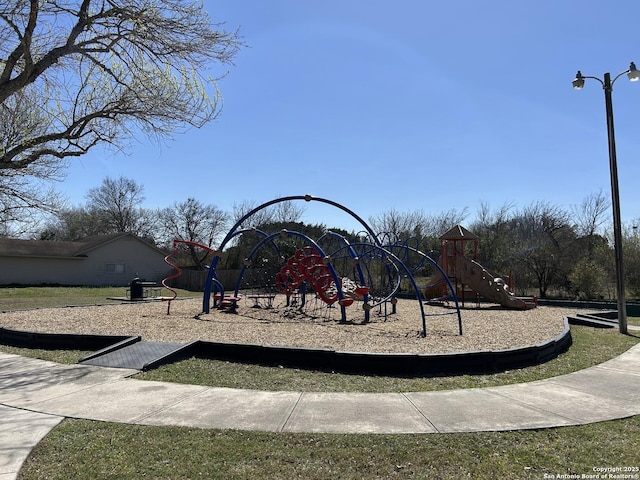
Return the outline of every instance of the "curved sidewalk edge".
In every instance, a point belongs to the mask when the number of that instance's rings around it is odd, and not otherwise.
[[[15,479],[22,465],[34,446],[56,426],[62,421],[62,417],[17,409],[0,405],[0,452],[0,480],[11,480]]]
[[[494,387],[444,391],[401,393],[329,393],[271,392],[142,381],[128,378],[139,371],[83,365],[64,365],[7,354],[0,354],[0,480],[13,478],[32,447],[65,417],[145,425],[172,425],[193,427],[285,432],[362,433],[394,434],[499,431],[577,425],[622,418],[640,414],[640,343],[623,354],[602,364],[576,372],[535,382]]]

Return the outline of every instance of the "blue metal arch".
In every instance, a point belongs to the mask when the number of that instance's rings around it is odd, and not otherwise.
[[[426,336],[426,316],[422,299],[419,288],[416,283],[411,271],[400,258],[384,247],[378,246],[374,246],[384,254],[384,258],[388,258],[397,266],[399,265],[406,275],[413,287],[420,307],[422,322],[422,337]],[[395,295],[397,293],[394,289],[387,298],[387,299]],[[367,244],[358,244],[354,243],[354,245],[370,246]]]
[[[316,201],[336,207],[350,215],[360,223],[377,248],[384,252],[390,257],[400,264],[407,275],[416,293],[416,297],[419,302],[423,321],[423,336],[426,336],[426,323],[423,303],[421,295],[411,271],[400,258],[390,251],[384,248],[378,237],[367,223],[354,212],[339,203],[326,199],[309,195],[297,195],[278,198],[262,204],[245,214],[236,222],[222,241],[217,251],[221,252],[232,238],[248,231],[260,231],[256,229],[237,230],[245,220],[261,210],[278,203],[295,200]],[[223,288],[215,276],[215,270],[219,261],[219,255],[212,260],[206,279],[203,298],[203,313],[209,313],[211,292],[213,283],[218,288]],[[427,258],[440,272],[448,285],[455,303],[458,317],[460,334],[462,334],[462,326],[459,306],[455,292],[447,276],[437,263],[424,253],[405,244],[403,249],[411,249]],[[312,245],[322,256],[326,256],[321,248],[312,239],[301,233],[292,231],[287,233],[304,239]],[[329,263],[329,270],[337,287],[339,300],[344,298],[340,282],[333,266]],[[281,232],[272,235],[268,235],[259,243],[261,244],[279,234]],[[346,322],[346,313],[341,301],[342,319]],[[361,277],[364,283],[364,276],[360,270]],[[370,244],[361,244],[370,248]],[[352,251],[352,246],[357,244],[349,244]],[[236,287],[237,294],[239,283]],[[261,232],[264,236],[266,233]],[[243,267],[242,274],[245,268]]]
[[[318,245],[325,236],[331,236],[341,241],[344,245],[342,249],[346,248],[348,250],[349,254],[354,261],[359,280],[360,285],[365,286],[369,285],[366,281],[362,268],[359,262],[358,254],[347,239],[342,235],[336,232],[328,231],[318,239]],[[365,322],[368,323],[370,319],[370,315],[369,310],[365,310]],[[367,304],[369,295],[368,293],[363,296],[363,301]],[[330,255],[338,252],[331,252]]]
[[[211,262],[206,279],[203,298],[203,313],[210,313],[210,301],[212,290],[214,294],[218,290],[223,298],[224,295],[224,288],[217,278],[216,273],[216,269],[220,259],[220,255],[216,255]],[[242,234],[249,233],[255,233],[264,237],[269,235],[265,232],[256,228],[252,228],[248,229],[242,229],[227,235],[227,242],[233,238]],[[279,256],[281,255],[278,245],[272,242],[274,248]],[[236,297],[237,295],[237,288],[236,290]]]
[[[316,201],[334,206],[340,209],[350,215],[360,223],[363,227],[371,236],[375,243],[379,245],[379,241],[370,226],[360,217],[354,212],[339,203],[326,199],[308,195],[303,195],[283,197],[266,202],[256,207],[241,217],[232,227],[219,246],[218,251],[221,253],[229,241],[236,235],[236,231],[242,224],[247,219],[259,211],[275,204],[293,200]],[[219,257],[215,257],[212,261],[206,278],[203,296],[203,313],[209,313],[210,309],[210,299],[213,280]]]
[[[411,250],[421,256],[426,260],[430,262],[440,273],[442,277],[446,283],[451,293],[452,298],[455,304],[458,319],[459,333],[462,336],[462,323],[460,310],[458,300],[456,295],[455,290],[449,279],[447,275],[437,262],[428,255],[421,251],[412,247],[406,245],[402,248],[409,250]]]

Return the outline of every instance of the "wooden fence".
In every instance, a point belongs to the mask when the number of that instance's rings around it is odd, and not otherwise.
[[[183,269],[180,276],[167,282],[167,286],[193,291],[204,291],[204,288],[208,270],[193,270]],[[231,290],[235,289],[236,283],[241,270],[235,269],[233,270],[216,270],[216,275],[218,279],[222,284],[225,290]],[[245,271],[245,279],[248,279],[257,274],[255,270],[250,273]],[[250,285],[253,287],[259,287],[262,285]],[[176,272],[172,272],[167,275],[168,276]]]

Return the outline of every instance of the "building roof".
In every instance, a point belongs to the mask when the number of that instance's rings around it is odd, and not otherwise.
[[[86,257],[89,252],[97,248],[106,244],[128,236],[135,238],[160,252],[155,246],[130,233],[116,233],[118,234],[92,236],[75,241],[58,241],[36,240],[29,240],[0,237],[0,256],[19,256],[52,257],[66,258],[79,257]]]

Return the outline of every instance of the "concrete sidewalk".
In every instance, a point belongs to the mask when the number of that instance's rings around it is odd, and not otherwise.
[[[430,392],[370,394],[366,393],[329,393],[269,392],[142,381],[128,378],[139,371],[82,365],[63,365],[7,354],[0,353],[0,480],[14,479],[21,465],[33,446],[65,417],[145,425],[173,425],[206,428],[223,428],[284,432],[360,433],[430,433],[516,430],[584,424],[627,417],[640,414],[640,343],[620,356],[597,366],[566,375],[529,383],[486,388]]]

